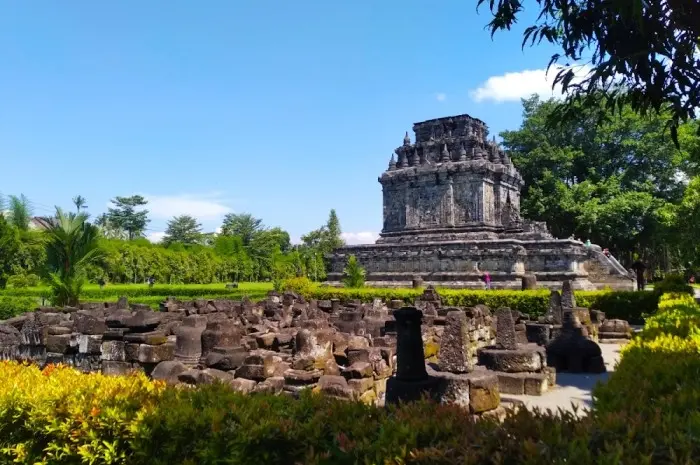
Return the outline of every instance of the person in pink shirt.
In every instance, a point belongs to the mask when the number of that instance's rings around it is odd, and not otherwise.
[[[485,284],[486,289],[491,289],[491,277],[487,270],[483,274],[482,278]]]

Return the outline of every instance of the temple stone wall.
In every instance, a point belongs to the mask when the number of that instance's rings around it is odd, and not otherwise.
[[[586,248],[580,241],[555,239],[547,230],[546,224],[524,220],[520,214],[520,190],[524,181],[506,153],[494,142],[487,139],[488,129],[483,122],[467,114],[414,123],[415,143],[406,132],[402,145],[394,151],[387,170],[379,177],[383,192],[383,229],[376,244],[339,248],[329,256],[329,283],[339,284],[348,256],[355,255],[366,270],[368,283],[375,286],[406,286],[417,276],[427,282],[446,287],[484,287],[481,278],[484,271],[490,272],[494,287],[520,288],[520,277],[527,273],[535,274],[539,285],[556,288],[565,280],[571,280],[577,288],[591,289],[608,286],[619,289],[634,289],[634,281],[614,259],[601,259],[598,248]]]

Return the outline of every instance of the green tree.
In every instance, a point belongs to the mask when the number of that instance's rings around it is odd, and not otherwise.
[[[335,209],[331,209],[328,220],[326,224],[326,230],[325,247],[331,251],[337,248],[341,247],[345,244],[342,238],[342,233],[339,220],[336,213]]]
[[[700,225],[700,176],[696,176],[690,180],[683,197],[677,205],[673,205],[662,212],[664,216],[664,223],[669,226],[671,238],[667,241],[674,247],[673,251],[680,263],[680,268],[693,271],[696,273],[700,272],[700,244],[698,232],[698,225]]]
[[[76,212],[79,213],[83,210],[84,210],[88,208],[86,199],[80,195],[78,195],[72,199],[73,202],[76,207]]]
[[[7,281],[14,268],[17,256],[21,245],[18,230],[11,225],[6,219],[1,210],[0,213],[0,289],[5,289]]]
[[[694,170],[686,145],[679,151],[664,134],[666,115],[642,117],[626,105],[617,117],[598,123],[606,112],[603,105],[594,108],[582,106],[578,108],[579,118],[555,127],[548,126],[548,119],[562,105],[554,100],[541,101],[535,96],[524,101],[523,122],[519,130],[502,132],[504,145],[525,180],[521,209],[524,216],[534,220],[546,221],[557,237],[575,236],[597,242],[622,258],[630,256],[633,251],[641,252],[646,258],[663,255],[663,231],[662,210],[669,204],[678,203],[685,189],[683,175]],[[681,137],[697,137],[691,124],[679,127]]]
[[[8,205],[9,210],[8,215],[9,221],[20,231],[28,231],[30,223],[33,216],[33,209],[29,200],[23,193],[20,196],[10,195]]]
[[[194,217],[187,215],[180,215],[182,216],[177,216],[168,222],[163,242],[166,246],[174,242],[178,242],[187,245],[191,245],[199,243],[202,237],[201,226]]]
[[[651,1],[595,0],[584,2],[574,0],[540,0],[535,7],[534,23],[525,29],[523,46],[548,42],[558,49],[551,57],[549,67],[562,60],[571,63],[590,65],[592,72],[581,80],[576,78],[574,70],[567,66],[558,71],[552,85],[560,84],[568,95],[564,106],[549,118],[550,123],[577,118],[577,109],[581,106],[596,108],[605,100],[607,107],[620,110],[628,105],[635,111],[643,114],[667,110],[673,138],[677,139],[677,128],[683,122],[694,119],[700,107],[700,20],[700,3],[694,0]],[[488,4],[494,17],[489,24],[492,34],[500,30],[508,30],[525,14],[524,0],[490,0]],[[478,7],[484,4],[486,0],[477,0]]]
[[[346,288],[360,288],[364,286],[366,273],[365,269],[361,267],[355,256],[356,255],[350,255],[347,263],[343,271],[343,276],[342,280]]]
[[[96,218],[95,224],[99,229],[102,236],[109,239],[128,239],[128,234],[120,225],[115,223],[113,218],[107,214],[103,213]]]
[[[49,269],[49,277],[53,295],[52,299],[55,305],[64,306],[75,306],[79,303],[79,299],[89,265],[97,260],[101,252],[98,246],[99,229],[87,222],[88,216],[84,213],[67,213],[57,207],[55,217],[49,219],[49,224],[46,230],[47,238],[47,262]]]
[[[265,229],[261,219],[257,219],[248,213],[242,213],[240,214],[229,214],[225,215],[222,226],[222,230],[221,234],[225,235],[241,237],[245,246],[247,247],[259,233]]]
[[[117,197],[111,200],[114,207],[108,209],[107,218],[110,224],[125,231],[129,240],[142,237],[147,225],[150,221],[148,218],[148,210],[143,210],[137,211],[136,209],[148,204],[146,199],[139,195],[134,195],[129,197]]]

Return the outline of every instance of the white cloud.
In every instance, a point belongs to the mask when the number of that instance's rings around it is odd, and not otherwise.
[[[188,214],[195,217],[199,220],[215,220],[232,211],[230,207],[226,205],[219,195],[213,194],[180,194],[176,195],[144,195],[148,201],[146,207],[149,211],[149,216],[161,219],[169,219],[175,216]]]
[[[341,234],[342,237],[348,245],[365,244],[371,244],[375,242],[379,236],[377,232],[364,231],[366,232],[345,232]]]
[[[436,100],[440,102],[442,102],[446,100],[447,96],[445,93],[437,93],[436,96]]]
[[[154,243],[158,243],[162,241],[165,235],[165,232],[155,231],[147,234],[146,238],[150,241]]]
[[[510,72],[502,75],[490,77],[478,87],[470,92],[471,98],[477,102],[488,101],[493,101],[497,103],[512,101],[519,101],[523,98],[527,98],[536,93],[543,98],[560,98],[562,94],[560,84],[552,88],[552,84],[561,67],[553,67],[548,71],[544,69],[525,70],[517,72]],[[580,82],[591,70],[590,66],[583,65],[572,68],[576,76],[572,82]]]

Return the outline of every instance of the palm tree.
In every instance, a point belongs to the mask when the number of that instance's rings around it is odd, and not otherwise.
[[[47,263],[50,271],[49,275],[53,296],[53,304],[60,306],[76,306],[79,302],[79,298],[85,279],[86,268],[98,258],[101,252],[98,246],[99,229],[87,222],[88,215],[84,213],[65,212],[56,206],[56,214],[54,218],[50,218],[45,232],[47,236]]]
[[[9,220],[19,231],[27,231],[29,228],[29,224],[33,215],[33,211],[30,200],[23,194],[19,196],[11,195],[8,197],[9,201],[8,207],[9,211]]]
[[[86,199],[80,195],[78,195],[72,199],[73,202],[76,207],[77,213],[80,213],[82,209],[87,209],[88,207],[86,204]]]

